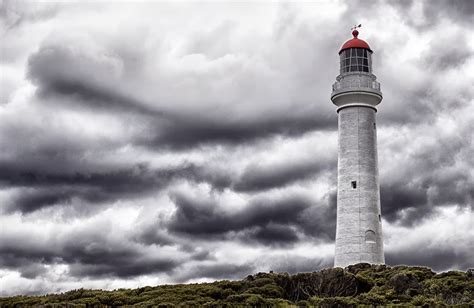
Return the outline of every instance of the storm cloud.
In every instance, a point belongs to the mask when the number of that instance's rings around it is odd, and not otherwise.
[[[336,220],[337,147],[337,115],[330,99],[331,86],[339,71],[338,49],[350,36],[350,26],[361,23],[360,36],[373,48],[374,72],[380,82],[384,98],[377,113],[378,151],[383,223],[387,264],[427,265],[436,270],[463,269],[473,266],[474,144],[474,54],[472,40],[473,1],[320,1],[316,3],[167,3],[163,2],[70,4],[4,0],[0,4],[0,196],[0,295],[48,293],[83,287],[111,289],[168,283],[242,278],[251,273],[268,270],[293,272],[310,271],[332,266]]]
[[[298,231],[328,241],[334,237],[334,231],[335,213],[328,210],[326,206],[315,209],[315,202],[302,196],[290,196],[285,199],[274,200],[263,198],[256,198],[250,201],[246,207],[231,213],[226,213],[225,206],[217,204],[211,200],[197,200],[181,194],[176,194],[173,198],[177,209],[170,221],[169,230],[181,233],[191,237],[200,237],[221,236],[231,233],[236,237],[242,237],[238,233],[243,231],[245,240],[251,240],[266,244],[281,244],[294,243],[298,241]],[[305,218],[316,212],[320,215],[319,219],[309,220]]]

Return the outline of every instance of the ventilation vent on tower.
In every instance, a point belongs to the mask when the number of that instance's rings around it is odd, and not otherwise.
[[[352,181],[351,184],[353,189],[356,189],[357,187],[357,182],[356,181]]]
[[[367,230],[365,233],[365,242],[368,243],[376,243],[376,235],[374,231],[372,230]]]

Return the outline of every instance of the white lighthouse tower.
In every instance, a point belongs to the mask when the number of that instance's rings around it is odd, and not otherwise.
[[[340,58],[340,73],[333,86],[331,100],[337,106],[339,139],[338,150],[337,223],[335,253],[335,267],[345,267],[349,265],[364,262],[374,264],[381,264],[385,263],[383,248],[383,240],[381,222],[380,192],[378,174],[376,130],[376,107],[382,100],[380,85],[376,80],[376,76],[372,72],[372,50],[366,42],[358,38],[359,33],[355,28],[352,32],[353,38],[344,43],[339,52]]]

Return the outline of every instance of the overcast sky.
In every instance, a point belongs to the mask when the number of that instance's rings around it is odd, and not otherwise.
[[[427,265],[438,271],[474,267],[474,30],[474,1],[317,1],[313,3],[220,2],[139,2],[26,2],[0,1],[0,295],[41,294],[83,287],[109,289],[171,283],[238,279],[260,271],[311,271],[333,266],[337,170],[337,114],[330,100],[331,88],[339,70],[338,48],[351,37],[350,27],[361,22],[360,38],[366,40],[374,51],[374,69],[385,96],[377,113],[379,162],[385,255],[388,264]]]

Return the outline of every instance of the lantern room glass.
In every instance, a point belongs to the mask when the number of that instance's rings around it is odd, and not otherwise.
[[[340,70],[341,74],[351,72],[363,72],[370,73],[372,72],[371,65],[371,51],[361,48],[349,48],[340,53]]]

